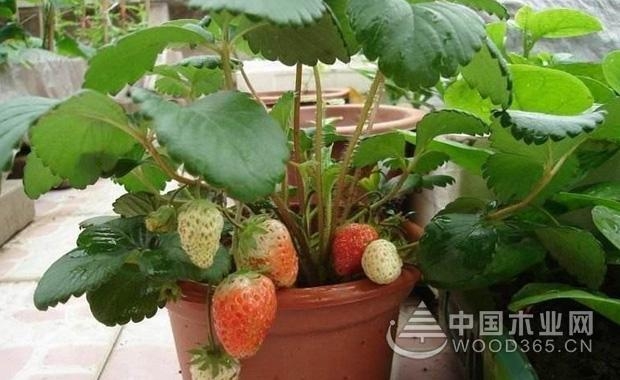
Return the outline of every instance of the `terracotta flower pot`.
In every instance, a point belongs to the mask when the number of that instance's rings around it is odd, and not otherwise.
[[[417,270],[408,267],[394,283],[384,286],[375,285],[367,279],[336,285],[311,288],[279,290],[278,295],[278,309],[275,322],[257,355],[242,362],[241,380],[312,380],[316,379],[327,380],[384,380],[389,378],[392,358],[392,352],[386,341],[386,336],[391,320],[397,320],[400,304],[407,296],[420,276]],[[187,351],[207,341],[208,333],[206,301],[208,289],[203,285],[195,283],[182,283],[183,295],[178,301],[167,305],[184,380],[190,380],[188,361],[190,357]]]
[[[346,88],[329,88],[327,89],[323,89],[322,94],[323,99],[326,101],[341,99],[348,103],[350,89]],[[262,91],[257,93],[257,94],[266,106],[273,106],[284,93],[286,91]],[[308,90],[301,93],[301,104],[307,105],[316,103],[316,92]]]
[[[421,110],[408,107],[404,107],[387,105],[379,105],[371,133],[372,135],[389,132],[395,129],[408,130],[413,129],[418,121],[422,119],[426,113]],[[363,106],[360,104],[348,104],[344,105],[334,105],[325,107],[325,118],[335,118],[340,120],[336,122],[336,128],[338,133],[342,135],[348,136],[353,134],[355,130],[360,117]],[[301,125],[308,128],[314,126],[316,109],[316,106],[306,106],[301,108],[300,113]]]

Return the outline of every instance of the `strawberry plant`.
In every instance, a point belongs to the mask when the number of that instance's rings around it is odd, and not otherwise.
[[[543,205],[615,151],[618,137],[616,93],[595,108],[592,93],[582,79],[528,57],[532,41],[560,34],[527,24],[528,51],[520,58],[505,53],[499,25],[486,25],[478,12],[505,20],[507,11],[495,0],[412,1],[400,0],[283,0],[247,1],[193,0],[189,3],[209,13],[203,20],[180,20],[134,32],[99,50],[90,61],[82,91],[60,101],[29,97],[0,104],[0,168],[11,160],[11,149],[27,132],[34,147],[27,160],[24,183],[27,194],[36,199],[63,180],[81,190],[103,177],[112,179],[128,191],[114,203],[115,216],[85,221],[75,249],[52,264],[35,291],[35,305],[42,310],[85,294],[95,318],[108,325],[140,321],[179,297],[181,279],[217,286],[210,302],[215,335],[231,357],[246,358],[258,350],[276,313],[276,287],[314,287],[367,277],[380,284],[392,282],[401,271],[401,260],[420,265],[429,283],[443,287],[477,287],[508,280],[561,251],[543,241],[562,235],[578,236],[589,232],[570,233]],[[404,224],[410,214],[396,205],[404,198],[420,190],[452,184],[453,178],[432,173],[450,159],[484,176],[499,198],[493,203],[470,199],[458,200],[433,220],[419,246],[408,241]],[[378,65],[354,132],[343,138],[323,118],[322,82],[317,63],[348,62],[353,54],[361,54]],[[386,81],[407,91],[428,92],[435,86],[452,83],[442,94],[447,107],[427,113],[414,130],[371,135]],[[295,92],[286,94],[268,111],[256,95],[235,91],[235,72],[244,73],[243,62],[237,59],[239,49],[296,67]],[[299,109],[303,65],[312,66],[318,96],[314,128],[302,128]],[[589,287],[602,283],[604,258],[599,250],[591,260],[574,253],[560,259]],[[154,66],[158,53],[170,46],[203,47],[215,54],[185,59],[177,64]],[[442,139],[446,134],[490,135],[491,147],[479,150]],[[601,224],[613,236],[613,208],[606,202]],[[128,85],[133,104],[121,106],[112,97]],[[615,55],[606,67],[610,88],[616,88]],[[137,86],[146,75],[158,75],[154,90]],[[203,372],[216,365],[203,353],[197,360]],[[333,146],[345,139],[344,150]],[[588,234],[589,247],[598,246]]]
[[[419,264],[428,282],[440,288],[465,290],[482,288],[503,289],[507,286],[518,286],[507,306],[514,311],[542,302],[568,298],[591,308],[615,323],[620,323],[620,289],[614,276],[618,249],[618,196],[620,173],[617,168],[620,134],[617,115],[619,111],[617,51],[610,52],[598,62],[580,62],[578,57],[570,54],[554,54],[535,50],[537,42],[544,39],[575,37],[597,32],[603,27],[595,17],[573,9],[549,9],[537,11],[527,6],[518,11],[513,24],[521,38],[521,51],[510,51],[505,43],[508,23],[501,21],[486,26],[499,49],[496,53],[505,58],[512,81],[511,104],[503,109],[493,106],[492,98],[471,87],[466,71],[444,91],[445,105],[476,114],[491,125],[485,149],[469,147],[470,154],[464,151],[451,157],[473,175],[482,176],[493,195],[490,199],[460,198],[451,203],[431,221],[420,244]],[[475,165],[470,164],[475,151],[479,156]]]

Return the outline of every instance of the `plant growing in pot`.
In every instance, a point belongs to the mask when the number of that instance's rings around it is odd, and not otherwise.
[[[491,310],[505,312],[503,322],[521,348],[531,359],[540,378],[614,378],[618,376],[616,357],[613,348],[620,321],[620,296],[617,276],[618,228],[620,224],[617,162],[620,145],[617,51],[611,52],[600,62],[580,62],[565,54],[531,53],[536,41],[545,38],[580,36],[598,31],[602,27],[594,17],[572,9],[548,9],[537,12],[526,6],[516,14],[515,23],[522,31],[523,55],[506,51],[503,43],[506,28],[497,23],[495,37],[507,61],[512,80],[512,102],[509,107],[495,107],[459,79],[447,89],[445,95],[446,103],[475,113],[490,123],[489,146],[484,149],[469,148],[479,153],[479,162],[468,167],[484,178],[494,197],[490,199],[460,198],[450,204],[427,225],[420,243],[419,265],[427,282],[448,292],[473,314]],[[538,376],[529,371],[527,362],[515,362],[511,369],[498,359],[510,348],[503,345],[500,352],[487,350],[483,355],[495,363],[471,370],[472,378],[498,378],[533,379]],[[579,336],[579,330],[571,330],[571,312],[594,310],[593,329]],[[507,311],[528,313],[527,330],[516,328]],[[572,338],[579,344],[581,338],[592,339],[589,348],[582,346],[571,353],[566,341]],[[551,322],[560,336],[548,334]]]
[[[210,13],[201,21],[181,20],[135,32],[102,49],[90,60],[83,91],[61,102],[29,97],[1,105],[0,129],[12,127],[28,130],[34,148],[29,156],[24,181],[28,193],[35,198],[62,180],[82,189],[103,177],[110,177],[128,190],[113,206],[118,215],[85,221],[75,249],[53,263],[41,280],[34,295],[36,307],[44,309],[85,294],[95,318],[108,325],[138,322],[165,306],[169,308],[184,377],[236,378],[241,358],[241,378],[335,378],[375,379],[388,378],[392,354],[384,338],[390,322],[419,275],[414,269],[400,267],[416,245],[407,234],[407,216],[398,209],[399,199],[414,190],[450,184],[451,178],[427,174],[450,158],[445,147],[432,139],[445,133],[483,134],[489,129],[484,121],[469,113],[446,109],[428,114],[417,124],[417,132],[397,131],[370,137],[385,77],[412,89],[432,86],[443,77],[456,76],[460,70],[472,85],[501,104],[508,101],[509,82],[504,63],[486,34],[481,17],[462,2],[493,13],[504,9],[493,1],[470,1],[410,3],[404,0],[296,1],[273,0],[260,2],[197,0],[192,2]],[[369,59],[378,61],[381,71],[376,74],[359,119],[341,156],[330,154],[335,138],[324,125],[320,75],[316,69],[317,107],[314,130],[301,129],[299,91],[282,97],[269,113],[252,95],[233,91],[233,72],[241,63],[232,59],[237,44],[245,41],[254,52],[296,67],[347,60],[361,48]],[[163,74],[172,79],[155,88],[168,94],[175,85],[186,95],[181,103],[159,93],[133,87],[133,105],[122,108],[109,95],[151,73]],[[157,53],[170,44],[203,45],[218,54],[153,68]],[[483,79],[492,75],[504,86],[487,88]],[[416,145],[415,156],[406,155],[406,144]],[[301,89],[300,74],[294,86]],[[12,143],[8,134],[0,141]]]

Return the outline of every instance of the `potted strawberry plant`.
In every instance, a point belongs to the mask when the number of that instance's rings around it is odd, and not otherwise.
[[[449,109],[428,113],[417,123],[416,132],[401,130],[372,135],[386,77],[411,90],[432,87],[442,79],[462,74],[469,84],[501,106],[510,103],[510,80],[505,61],[487,35],[483,20],[473,8],[501,16],[504,7],[493,1],[426,2],[353,0],[273,0],[258,2],[195,0],[191,3],[209,13],[203,20],[181,20],[134,32],[99,50],[90,61],[82,91],[64,100],[22,98],[0,105],[0,147],[10,147],[26,130],[34,147],[27,160],[24,182],[27,193],[34,199],[64,180],[76,188],[84,188],[103,177],[116,181],[128,191],[113,204],[116,215],[83,221],[76,248],[56,261],[43,276],[34,295],[35,306],[43,310],[84,294],[96,319],[107,325],[141,321],[168,306],[184,378],[283,378],[327,378],[388,379],[392,355],[384,336],[420,273],[407,265],[417,244],[407,231],[414,231],[400,206],[402,198],[417,190],[450,184],[452,178],[428,174],[451,158],[451,146],[434,141],[437,136],[453,133],[480,135],[490,131],[487,122],[473,114]],[[347,134],[342,154],[333,155],[334,143],[342,139],[325,121],[318,62],[346,61],[360,51],[379,66],[354,129]],[[295,92],[283,95],[269,112],[260,104],[258,96],[234,91],[233,72],[244,68],[234,51],[242,45],[265,58],[296,66]],[[302,65],[313,66],[317,94],[313,128],[301,128],[300,99]],[[172,65],[154,66],[157,54],[169,45],[202,46],[217,55],[193,57]],[[121,106],[110,96],[150,74],[160,76],[154,91],[131,87],[132,104]],[[407,154],[409,145],[415,145],[415,155]]]
[[[470,159],[476,154],[480,157],[474,166],[465,154],[452,155],[453,159],[485,180],[493,198],[459,198],[436,215],[426,227],[420,243],[418,259],[425,281],[443,290],[446,309],[454,314],[464,311],[477,317],[479,311],[502,311],[504,325],[522,352],[512,351],[505,345],[501,350],[463,353],[472,379],[512,378],[516,379],[553,378],[614,378],[618,376],[617,361],[612,347],[617,337],[620,320],[620,294],[617,279],[618,228],[620,224],[617,163],[620,146],[617,51],[608,52],[597,62],[581,62],[576,55],[535,52],[536,42],[545,39],[573,37],[594,33],[603,28],[595,17],[574,9],[546,9],[538,11],[525,6],[516,13],[514,24],[522,35],[522,51],[510,52],[504,44],[507,22],[499,22],[488,26],[511,75],[511,102],[504,106],[497,105],[468,86],[464,79],[458,79],[445,90],[444,99],[449,106],[475,113],[489,122],[488,146],[483,149],[469,147]],[[593,311],[591,335],[581,336],[592,340],[590,345],[568,353],[567,340],[580,338],[570,327],[570,313]],[[508,314],[520,312],[531,315],[531,333],[512,328]],[[452,330],[455,339],[495,339],[478,332],[484,322],[477,318],[474,327],[465,338]],[[555,336],[544,335],[549,327],[547,315],[563,316]],[[444,327],[450,328],[450,316],[444,313]]]

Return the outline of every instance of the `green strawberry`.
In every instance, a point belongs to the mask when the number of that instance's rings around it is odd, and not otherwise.
[[[372,281],[378,284],[388,284],[394,281],[400,276],[403,264],[401,259],[394,244],[384,239],[380,239],[372,242],[367,246],[362,257],[362,268],[367,277]]]
[[[173,231],[177,229],[176,211],[174,207],[170,205],[164,205],[159,208],[155,211],[148,214],[145,219],[145,224],[148,231],[155,233],[165,233]]]
[[[190,364],[190,371],[192,380],[238,380],[241,368],[239,361],[233,358],[219,349],[214,349],[209,346],[205,346],[195,350],[190,351],[192,358]]]
[[[213,263],[215,255],[219,248],[220,244],[220,238],[224,224],[224,220],[220,212],[214,204],[205,200],[196,200],[187,203],[181,209],[178,216],[178,231],[180,238],[182,247],[188,255],[191,261],[197,266],[205,269],[210,267]]]

